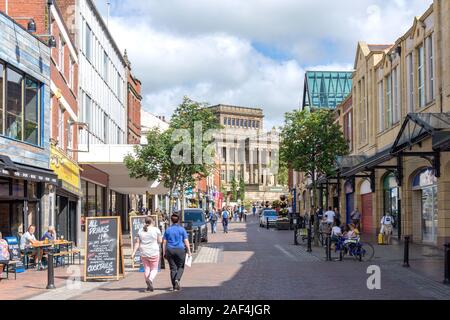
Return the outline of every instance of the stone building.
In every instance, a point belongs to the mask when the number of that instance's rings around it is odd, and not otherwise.
[[[266,132],[264,128],[264,116],[263,109],[223,105],[218,105],[209,108],[218,118],[221,124],[224,128],[218,138],[216,136],[217,146],[218,166],[220,169],[220,180],[222,185],[227,191],[231,191],[232,183],[235,179],[238,185],[241,178],[245,181],[245,199],[250,202],[263,201],[272,201],[278,199],[280,195],[286,192],[283,187],[278,184],[278,164],[279,138],[278,134],[274,129],[270,131]]]
[[[439,246],[450,240],[450,157],[448,153],[450,144],[450,1],[436,0],[425,13],[414,19],[411,28],[391,45],[369,45],[363,42],[358,43],[356,54],[352,93],[354,138],[354,149],[350,156],[339,159],[335,175],[322,180],[328,202],[332,201],[331,185],[338,185],[339,208],[348,219],[354,207],[363,212],[363,232],[376,235],[380,228],[380,221],[383,214],[392,214],[395,219],[395,236],[399,238],[411,234],[413,241]]]

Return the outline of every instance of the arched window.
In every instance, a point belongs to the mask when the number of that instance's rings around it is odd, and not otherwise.
[[[413,188],[416,189],[421,189],[425,187],[433,186],[437,185],[437,178],[436,178],[434,170],[431,168],[428,168],[421,170],[415,177],[413,181]]]
[[[398,183],[396,177],[392,172],[385,177],[383,181],[384,197],[384,202],[383,200],[384,208],[384,214],[388,214],[394,217],[394,229],[397,229],[399,216],[398,207],[399,194],[399,190]],[[394,234],[397,234],[398,230],[394,230]]]

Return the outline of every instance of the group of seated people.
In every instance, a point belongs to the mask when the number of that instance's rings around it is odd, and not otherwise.
[[[344,243],[346,243],[354,241],[359,237],[360,233],[355,224],[351,223],[353,224],[345,224],[341,226],[341,227],[336,224],[332,227],[331,232],[331,240],[332,242],[336,242],[340,239],[338,238],[343,238],[345,239]]]
[[[52,241],[56,240],[56,231],[54,227],[50,226],[44,234],[40,239],[40,241],[38,241],[35,235],[36,227],[32,224],[20,238],[19,246],[22,254],[27,256],[35,261],[35,265],[42,267],[42,256],[46,253],[47,249],[41,250],[37,250],[36,245],[43,241]],[[8,263],[10,258],[8,242],[2,238],[2,234],[0,232],[0,279],[4,265]]]

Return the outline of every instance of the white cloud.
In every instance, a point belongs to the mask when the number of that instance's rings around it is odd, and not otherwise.
[[[169,116],[185,94],[195,100],[215,104],[222,103],[265,108],[266,127],[281,124],[285,113],[300,105],[305,70],[352,70],[357,41],[362,40],[372,43],[392,43],[410,27],[413,17],[424,12],[431,2],[422,0],[360,0],[356,1],[306,0],[188,0],[149,0],[143,1],[115,0],[112,6],[110,22],[111,32],[121,48],[128,50],[134,73],[143,81],[144,106],[150,111]],[[278,61],[263,55],[252,46],[256,41],[285,54],[288,58]]]

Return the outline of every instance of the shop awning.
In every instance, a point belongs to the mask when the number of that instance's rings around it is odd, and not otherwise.
[[[433,151],[448,151],[450,144],[450,113],[410,113],[406,118],[403,124],[395,142],[392,147],[391,152],[393,154],[397,154],[430,137],[433,137]]]
[[[394,157],[391,153],[391,147],[383,150],[370,157],[367,157],[362,161],[353,166],[343,170],[340,174],[344,177],[351,177],[357,175],[358,173],[371,170],[384,163],[390,160]],[[364,159],[365,155],[359,159],[361,160]]]
[[[22,164],[12,162],[9,157],[2,155],[0,158],[0,176],[11,178],[20,179],[35,182],[42,182],[51,184],[58,185],[58,179],[56,175],[53,171],[49,169],[39,168]]]

